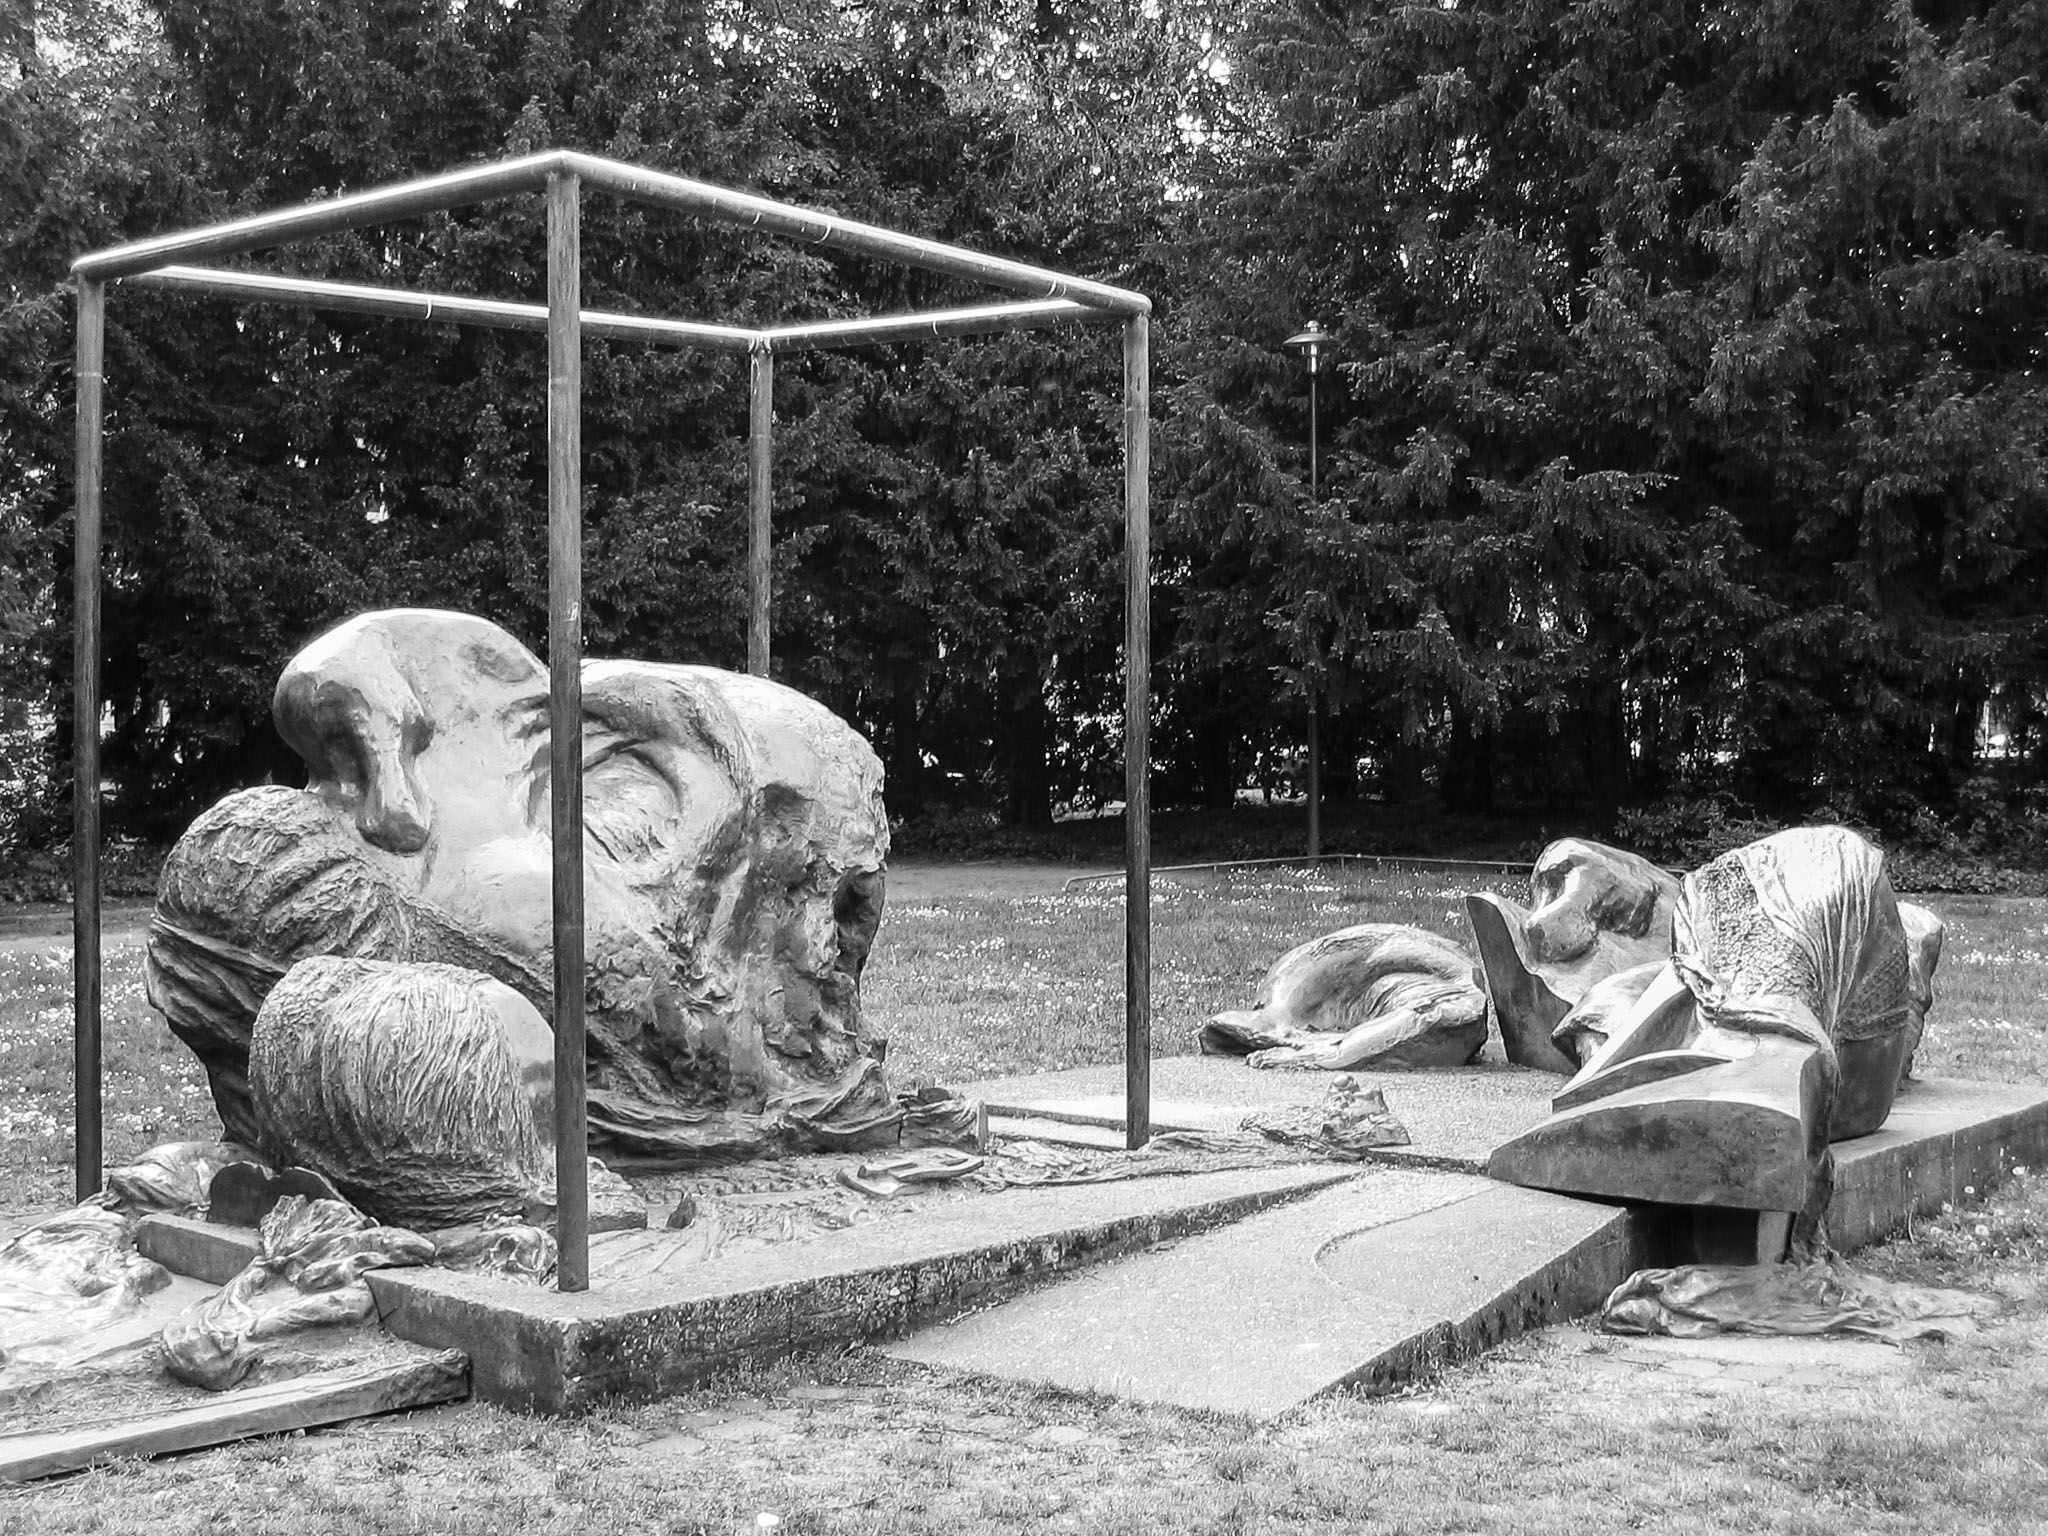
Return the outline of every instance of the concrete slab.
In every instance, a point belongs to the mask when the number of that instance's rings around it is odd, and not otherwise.
[[[1232,1221],[1349,1178],[1356,1165],[1296,1165],[1009,1191],[790,1242],[742,1249],[697,1262],[670,1262],[691,1242],[689,1233],[618,1233],[592,1237],[592,1289],[575,1295],[488,1277],[428,1269],[373,1271],[367,1276],[385,1326],[401,1339],[469,1354],[476,1396],[508,1407],[571,1412],[611,1398],[657,1396],[691,1384],[724,1365],[830,1341],[895,1334],[972,1304],[1009,1294],[1028,1282]]]
[[[576,1296],[474,1275],[394,1270],[369,1276],[385,1325],[405,1340],[471,1355],[478,1395],[507,1406],[557,1411],[675,1390],[728,1363],[833,1340],[892,1335],[1102,1260],[1121,1260],[900,1346],[903,1358],[1253,1416],[1271,1415],[1323,1391],[1394,1386],[1534,1327],[1592,1310],[1633,1268],[1682,1261],[1671,1210],[1625,1210],[1472,1178],[1495,1142],[1544,1117],[1557,1078],[1499,1066],[1450,1072],[1365,1073],[1415,1135],[1414,1147],[1378,1150],[1370,1164],[1285,1166],[959,1197],[813,1237],[700,1258],[689,1232],[618,1232],[592,1238],[593,1290]],[[1838,1146],[1833,1238],[1845,1251],[1875,1239],[1909,1218],[1991,1187],[2017,1163],[2048,1167],[2048,1088],[1932,1081],[1913,1087],[1881,1133]],[[1253,1108],[1321,1103],[1329,1074],[1261,1072],[1225,1058],[1165,1058],[1153,1063],[1160,1128],[1228,1129]],[[1014,1110],[1007,1131],[1094,1145],[1120,1142],[1121,1068],[1103,1067],[974,1085],[980,1096]],[[176,1271],[225,1279],[245,1263],[254,1234],[155,1216],[141,1224],[140,1246]]]
[[[255,1228],[221,1224],[165,1213],[154,1213],[143,1217],[136,1225],[134,1240],[137,1251],[175,1273],[219,1286],[227,1283],[257,1258],[261,1245]]]
[[[1831,1242],[1845,1252],[1861,1247],[1903,1226],[1911,1216],[1934,1213],[1946,1202],[1961,1204],[1972,1189],[1980,1195],[2002,1181],[2014,1166],[2048,1167],[2048,1087],[1930,1079],[1912,1083],[1900,1094],[1885,1125],[1872,1135],[1835,1144],[1835,1187],[1827,1221]]]
[[[1494,1147],[1549,1117],[1551,1098],[1564,1081],[1556,1075],[1503,1064],[1482,1063],[1458,1069],[1350,1072],[1363,1088],[1379,1088],[1413,1140],[1411,1146],[1373,1149],[1371,1162],[1481,1173]],[[1151,1065],[1154,1125],[1161,1129],[1229,1130],[1252,1110],[1320,1103],[1329,1093],[1334,1073],[1254,1069],[1235,1057],[1156,1057]],[[964,1084],[961,1090],[988,1103],[992,1115],[1110,1126],[1123,1124],[1123,1067],[1109,1065]]]
[[[1471,1175],[1377,1167],[1333,1191],[1040,1288],[1019,1299],[884,1347],[895,1357],[953,1370],[1266,1419],[1340,1387],[1384,1391],[1524,1332],[1588,1311],[1643,1260],[1623,1210],[1497,1184]]]

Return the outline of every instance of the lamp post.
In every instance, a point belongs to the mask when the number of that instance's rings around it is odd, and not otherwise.
[[[1304,356],[1307,365],[1310,397],[1310,469],[1312,510],[1319,505],[1318,381],[1321,352],[1331,339],[1316,321],[1310,319],[1302,330],[1286,339],[1283,346]],[[1321,756],[1319,734],[1319,688],[1312,670],[1307,683],[1308,817],[1307,854],[1310,859],[1320,858]]]

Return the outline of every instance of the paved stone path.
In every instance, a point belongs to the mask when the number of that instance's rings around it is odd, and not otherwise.
[[[1437,1170],[1363,1167],[1345,1184],[1225,1227],[1090,1268],[1016,1298],[882,1346],[893,1357],[965,1373],[1260,1419],[1272,1418],[1345,1384],[1398,1385],[1552,1317],[1571,1316],[1598,1303],[1632,1268],[1626,1219],[1615,1209]]]

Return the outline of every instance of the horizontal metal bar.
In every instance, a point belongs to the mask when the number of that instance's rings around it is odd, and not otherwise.
[[[537,305],[209,268],[170,266],[132,276],[128,281],[135,286],[176,290],[239,300],[299,304],[350,312],[539,332],[547,330],[548,309]],[[580,315],[584,335],[676,345],[691,345],[744,354],[762,343],[761,333],[741,328],[586,310]]]
[[[1041,298],[1067,299],[1120,316],[1150,313],[1151,303],[1143,294],[812,210],[586,154],[566,152],[566,167],[581,175],[587,184],[632,198],[731,223],[984,282]]]
[[[997,333],[1110,318],[1100,310],[1068,300],[1043,300],[1020,304],[992,305],[916,314],[900,314],[859,319],[813,322],[772,328],[762,332],[762,340],[776,352]]]
[[[131,276],[185,260],[242,253],[328,233],[545,188],[549,174],[578,173],[587,183],[635,199],[722,221],[980,281],[1043,299],[1064,300],[1117,316],[1150,313],[1150,300],[1133,291],[684,178],[575,152],[549,151],[493,165],[478,166],[93,252],[73,262],[73,275],[104,281]]]
[[[586,335],[670,345],[693,345],[741,354],[759,347],[782,351],[996,333],[1104,318],[1102,312],[1065,299],[800,324],[761,331],[695,322],[586,310],[581,323]],[[176,265],[130,276],[128,284],[252,302],[288,303],[358,313],[539,332],[547,327],[545,306],[258,273]]]
[[[311,204],[269,212],[86,254],[72,264],[73,275],[106,280],[127,276],[182,259],[241,253],[372,223],[380,223],[523,192],[543,190],[548,174],[564,170],[565,152],[548,151],[514,160],[418,179]]]

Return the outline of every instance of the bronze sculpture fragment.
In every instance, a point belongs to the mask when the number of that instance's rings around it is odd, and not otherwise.
[[[1199,1036],[1204,1053],[1248,1055],[1253,1067],[1306,1067],[1333,1070],[1372,1066],[1425,1067],[1465,1065],[1480,1053],[1487,1035],[1486,998],[1474,982],[1471,957],[1449,941],[1416,927],[1365,923],[1319,937],[1284,954],[1266,973],[1253,1008],[1215,1014]]]
[[[552,1107],[553,1043],[549,1028],[532,1004],[506,984],[456,966],[315,956],[296,964],[267,996],[253,1026],[249,1074],[265,1155],[278,1166],[308,1169],[327,1177],[346,1200],[375,1218],[424,1231],[503,1212],[526,1214],[552,1206],[555,1165]]]
[[[1558,1026],[1598,985],[1639,967],[1660,965],[1670,956],[1673,915],[1680,891],[1677,877],[1637,855],[1596,842],[1573,838],[1551,842],[1539,856],[1531,876],[1531,907],[1491,893],[1474,893],[1465,898],[1486,988],[1510,1062],[1568,1074],[1578,1069],[1570,1034],[1562,1042],[1553,1038]],[[1612,1004],[1611,994],[1600,1003],[1602,1013]]]
[[[1831,1191],[1830,1142],[1869,1133],[1887,1118],[1923,1014],[1927,984],[1915,982],[1913,952],[1878,849],[1845,828],[1819,826],[1780,833],[1723,856],[1686,878],[1674,928],[1674,955],[1612,1013],[1604,1038],[1555,1097],[1553,1117],[1495,1150],[1488,1171],[1511,1182],[1564,1191],[1681,1205],[1791,1214],[1793,1246],[1809,1252],[1824,1240],[1819,1228]]]

